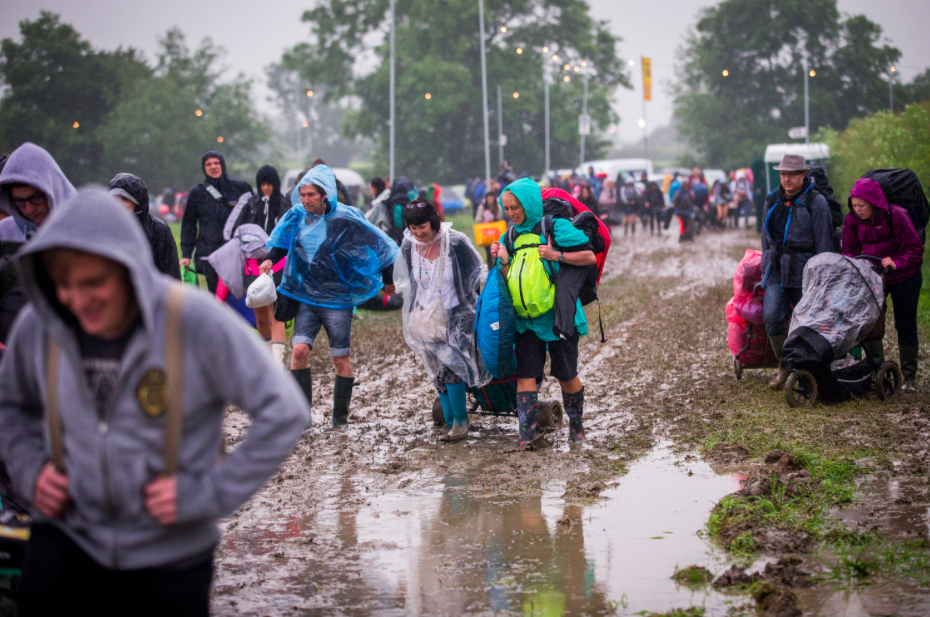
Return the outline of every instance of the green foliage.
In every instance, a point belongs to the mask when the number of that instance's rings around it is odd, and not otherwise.
[[[543,74],[543,45],[559,56],[558,64],[552,62],[556,82],[550,89],[551,162],[554,167],[576,166],[578,149],[577,118],[581,107],[582,83],[575,73],[569,82],[562,81],[562,64],[578,65],[585,59],[595,67],[598,74],[589,82],[589,113],[602,127],[614,120],[609,101],[612,88],[629,84],[616,50],[618,39],[609,33],[604,23],[593,21],[583,0],[486,0],[485,21],[487,41],[488,93],[492,132],[496,134],[495,86],[502,85],[504,133],[509,137],[505,155],[518,169],[538,173],[544,168]],[[396,52],[397,58],[396,164],[400,174],[443,182],[484,174],[481,78],[477,4],[471,0],[400,0],[397,4]],[[370,136],[377,139],[377,172],[387,171],[389,128],[389,44],[386,36],[389,3],[385,0],[330,0],[304,13],[303,20],[311,24],[314,42],[298,45],[282,58],[283,67],[299,70],[307,85],[334,101],[351,94],[361,100],[357,111],[347,116],[345,130],[350,136]],[[354,74],[356,59],[365,52],[375,54],[376,68],[362,77]],[[606,151],[607,141],[590,136],[586,142],[588,156],[595,157]],[[372,50],[365,46],[376,35],[380,43]]]
[[[690,586],[702,586],[712,582],[713,576],[707,568],[700,566],[688,566],[682,569],[677,569],[671,578],[678,583]]]
[[[787,141],[787,129],[804,124],[803,59],[817,75],[810,79],[811,131],[824,127],[844,128],[851,119],[888,107],[888,85],[884,75],[901,54],[896,48],[880,44],[882,29],[860,14],[841,20],[834,0],[726,0],[704,11],[683,52],[685,76],[676,88],[675,114],[680,131],[705,164],[729,168],[745,165],[761,154],[767,143]]]
[[[25,141],[32,141],[49,150],[75,186],[90,182],[105,183],[118,172],[133,172],[144,179],[153,194],[168,184],[183,190],[201,179],[200,154],[206,149],[218,147],[226,154],[232,171],[242,167],[257,150],[267,128],[256,113],[249,95],[250,83],[241,76],[233,83],[220,83],[222,51],[207,38],[194,52],[187,47],[182,32],[170,29],[161,41],[157,65],[151,68],[134,50],[96,51],[69,25],[61,23],[58,16],[44,11],[37,20],[20,22],[21,44],[5,38],[0,45],[0,73],[6,92],[0,103],[0,151],[9,152]],[[199,108],[203,116],[194,115]]]

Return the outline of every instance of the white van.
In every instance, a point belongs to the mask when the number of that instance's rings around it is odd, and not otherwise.
[[[598,160],[586,162],[576,169],[576,173],[582,176],[588,176],[588,167],[593,167],[595,174],[599,174],[606,173],[610,179],[614,179],[619,172],[633,173],[638,180],[644,171],[649,177],[655,174],[651,159],[637,159],[618,159]]]

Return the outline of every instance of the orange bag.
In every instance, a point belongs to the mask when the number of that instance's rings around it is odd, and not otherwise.
[[[500,239],[507,229],[506,221],[496,221],[489,223],[481,223],[473,225],[475,239],[477,246],[489,246]]]

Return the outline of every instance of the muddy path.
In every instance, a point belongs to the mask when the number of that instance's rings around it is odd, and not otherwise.
[[[927,452],[927,398],[923,395],[878,406],[870,401],[814,410],[806,415],[788,411],[780,394],[767,390],[763,371],[736,383],[727,349],[723,307],[732,292],[731,276],[746,247],[759,244],[755,234],[742,230],[700,235],[694,243],[678,244],[677,235],[623,237],[616,234],[601,290],[601,314],[609,341],[599,342],[597,304],[587,307],[590,332],[580,347],[580,373],[586,388],[585,447],[569,449],[565,425],[547,434],[551,447],[532,452],[516,452],[517,419],[473,416],[470,438],[454,444],[440,444],[430,415],[435,393],[421,366],[402,340],[399,314],[359,313],[353,326],[353,361],[357,379],[348,431],[337,434],[323,432],[331,410],[333,377],[324,334],[310,357],[314,376],[313,425],[269,485],[223,524],[224,538],[218,551],[213,603],[214,614],[415,615],[470,614],[631,614],[701,606],[710,614],[753,614],[758,603],[744,587],[723,588],[672,581],[676,569],[697,564],[716,576],[735,563],[757,573],[792,549],[767,546],[763,537],[751,558],[736,554],[722,538],[707,539],[707,522],[720,504],[755,480],[769,450],[788,444],[826,445],[831,455],[853,455],[874,473],[859,477],[862,512],[835,510],[836,521],[846,515],[850,527],[910,517],[909,533],[920,535]],[[819,585],[817,594],[799,589],[794,602],[811,614],[835,614],[829,607],[878,604],[904,613],[921,592],[903,584],[895,594],[856,595],[852,604],[836,599],[831,586]],[[232,446],[249,426],[245,414],[230,412],[225,429]],[[904,480],[909,503],[887,509],[887,483]],[[729,443],[744,443],[742,455],[722,461],[712,454]],[[559,398],[558,384],[550,378],[543,385],[540,398]]]

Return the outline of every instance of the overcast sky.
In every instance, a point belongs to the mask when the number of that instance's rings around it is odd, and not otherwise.
[[[24,19],[35,19],[42,8],[58,13],[96,47],[107,49],[130,46],[143,50],[151,59],[157,48],[157,38],[172,26],[180,26],[193,46],[207,35],[228,51],[226,62],[233,71],[246,73],[259,83],[256,93],[260,108],[271,113],[274,109],[266,100],[268,92],[264,85],[264,67],[280,58],[282,51],[307,38],[310,29],[299,20],[302,13],[314,0],[231,0],[208,2],[197,0],[159,0],[155,2],[128,2],[124,0],[0,0],[0,37],[19,39],[18,22]],[[646,112],[650,128],[666,124],[671,117],[672,105],[667,86],[674,74],[677,58],[676,53],[701,8],[717,4],[708,0],[589,0],[595,17],[608,21],[614,33],[623,38],[618,51],[624,59],[637,59],[633,78],[634,90],[619,90],[616,107],[622,119],[618,131],[623,141],[633,141],[641,137],[642,131],[637,124],[642,115],[642,83],[638,59],[644,55],[653,58],[653,99]],[[926,32],[930,19],[930,0],[838,0],[840,12],[850,14],[862,13],[882,26],[886,37],[902,51],[901,75],[906,82],[930,65],[930,39]]]

